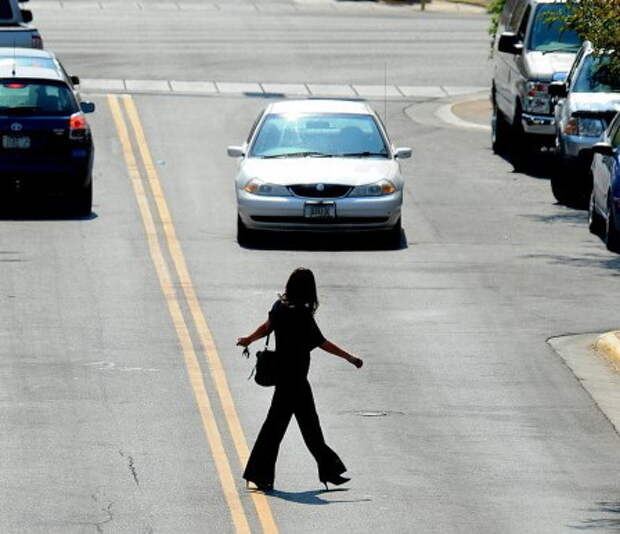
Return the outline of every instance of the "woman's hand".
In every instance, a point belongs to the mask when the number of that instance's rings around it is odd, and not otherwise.
[[[236,345],[246,347],[251,344],[252,340],[251,340],[250,336],[246,336],[248,337],[241,337],[237,339],[237,341]]]
[[[348,359],[349,362],[359,369],[360,368],[363,366],[363,360],[354,356],[350,356]]]

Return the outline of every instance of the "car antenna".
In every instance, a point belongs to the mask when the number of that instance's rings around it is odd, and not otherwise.
[[[387,129],[387,78],[388,74],[387,73],[388,69],[387,60],[384,65],[384,122]]]
[[[12,72],[12,76],[16,77],[16,41],[14,37],[13,40],[13,61]]]

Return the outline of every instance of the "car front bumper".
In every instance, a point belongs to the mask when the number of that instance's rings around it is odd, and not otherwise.
[[[561,135],[559,138],[559,145],[560,152],[564,157],[571,158],[578,158],[583,161],[584,164],[589,167],[592,160],[592,154],[591,150],[594,144],[600,140],[600,136],[592,137],[569,135]]]
[[[377,197],[346,197],[334,199],[317,199],[292,196],[286,197],[274,197],[254,195],[239,189],[237,195],[239,216],[247,228],[258,230],[291,231],[302,231],[355,232],[388,230],[396,225],[401,215],[402,191],[398,191],[394,194]],[[329,202],[335,205],[335,218],[309,218],[304,215],[306,202]]]

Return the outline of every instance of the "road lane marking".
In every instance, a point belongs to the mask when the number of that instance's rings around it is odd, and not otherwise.
[[[220,401],[237,454],[241,467],[244,467],[249,456],[249,450],[230,390],[226,376],[213,336],[199,302],[176,231],[162,187],[158,172],[152,157],[134,100],[130,95],[124,95],[122,99],[129,118],[147,176],[147,180],[159,214],[169,253],[171,257],[197,331]],[[278,530],[266,496],[262,493],[252,492],[251,497],[254,503],[264,534],[278,534]]]
[[[136,158],[134,154],[128,130],[117,97],[108,94],[108,102],[114,119],[121,144],[126,165],[145,229],[150,253],[182,350],[191,385],[199,410],[207,439],[209,443],[221,484],[232,518],[236,534],[251,534],[251,530],[237,490],[228,459],[205,386],[199,362],[172,280],[161,246]]]

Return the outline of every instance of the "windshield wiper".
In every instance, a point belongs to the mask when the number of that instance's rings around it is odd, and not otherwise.
[[[545,50],[541,51],[543,55],[550,53],[564,52],[577,51],[579,48],[579,46],[573,45],[564,45],[566,46],[558,47],[553,49]]]
[[[340,157],[364,157],[379,156],[384,157],[384,158],[388,156],[387,153],[383,152],[376,152],[364,151],[362,152],[358,152],[344,153],[337,155]]]
[[[301,151],[299,152],[295,152],[278,154],[262,156],[263,159],[283,158],[296,157],[333,157],[333,155],[325,153],[314,151]]]

